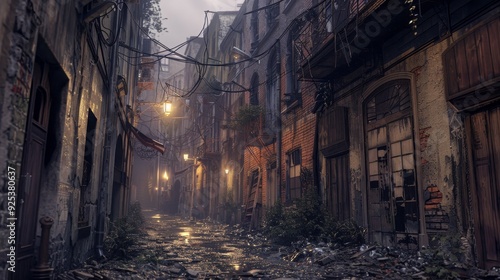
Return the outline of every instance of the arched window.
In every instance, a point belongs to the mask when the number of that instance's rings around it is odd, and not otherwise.
[[[419,226],[419,210],[417,184],[415,150],[411,95],[411,79],[394,79],[381,84],[371,91],[363,104],[364,108],[366,140],[368,211],[371,240],[386,245],[393,244],[404,238],[418,240]]]

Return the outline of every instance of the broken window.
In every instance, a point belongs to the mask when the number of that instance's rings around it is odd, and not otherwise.
[[[413,131],[413,124],[411,113],[410,81],[401,79],[388,82],[377,88],[365,103],[365,109],[367,133],[367,143],[368,201],[369,225],[371,229],[371,236],[374,241],[386,244],[399,240],[415,240],[415,238],[408,238],[408,234],[418,234],[418,208],[416,182]]]

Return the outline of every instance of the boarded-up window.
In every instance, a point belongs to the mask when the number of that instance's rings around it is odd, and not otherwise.
[[[447,99],[449,100],[460,110],[476,107],[481,104],[500,98],[500,94],[493,89],[498,87],[498,83],[500,79],[500,18],[496,18],[480,26],[457,41],[451,47],[447,49],[443,55],[443,61],[445,77]]]
[[[302,150],[298,149],[293,151],[288,154],[288,165],[289,173],[288,171],[289,194],[289,199],[292,201],[296,199],[301,197],[302,192],[300,179],[301,171],[301,151]]]
[[[349,147],[348,126],[348,112],[346,107],[334,107],[328,109],[320,115],[319,126],[319,148],[325,157],[330,157],[338,154],[347,152]]]

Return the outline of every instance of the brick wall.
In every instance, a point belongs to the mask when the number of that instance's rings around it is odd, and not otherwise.
[[[429,185],[426,189],[424,193],[424,201],[425,199],[424,211],[427,230],[434,231],[449,230],[449,222],[450,220],[448,214],[442,208],[441,203],[443,199],[443,196],[438,187],[434,185]]]

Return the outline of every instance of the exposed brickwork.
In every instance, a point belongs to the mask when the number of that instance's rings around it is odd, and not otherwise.
[[[449,217],[447,213],[443,209],[442,211],[441,203],[443,199],[443,196],[438,187],[434,185],[429,185],[424,193],[425,205],[424,204],[426,226],[428,230],[432,231],[439,230],[445,230],[449,229]]]
[[[286,89],[287,57],[289,38],[289,26],[294,18],[311,6],[312,1],[293,1],[285,8],[285,2],[280,2],[280,11],[274,23],[269,25],[265,10],[254,14],[258,16],[258,32],[259,44],[253,44],[254,40],[251,20],[253,13],[247,15],[244,20],[242,50],[249,52],[255,48],[257,53],[275,47],[276,53],[279,57],[279,80],[278,90],[280,95],[277,99],[278,105],[278,111],[273,113],[278,119],[276,124],[263,123],[262,127],[272,132],[277,139],[274,143],[265,147],[258,147],[246,148],[244,155],[244,162],[243,197],[244,203],[248,199],[249,183],[249,174],[259,167],[261,171],[262,193],[262,202],[266,204],[268,191],[267,180],[269,170],[269,164],[279,159],[277,170],[277,175],[281,180],[275,187],[281,187],[281,200],[285,200],[286,164],[286,154],[294,149],[301,148],[302,166],[312,170],[312,158],[314,145],[315,115],[310,113],[314,100],[315,93],[313,84],[302,82],[302,97],[301,104],[283,113],[286,108],[284,100],[286,99],[285,93],[290,93],[290,89]],[[251,87],[251,80],[254,74],[258,75],[259,79],[258,96],[259,104],[264,110],[267,105],[266,96],[269,91],[269,66],[276,62],[269,60],[271,55],[266,55],[259,58],[259,63],[252,64],[241,74],[244,78],[243,83],[247,89]],[[267,3],[260,1],[257,6],[253,6],[255,1],[245,1],[246,11],[250,11],[267,5]],[[250,97],[248,91],[245,95],[245,102],[249,105]],[[281,142],[281,151],[279,151],[277,142]],[[279,43],[276,42],[276,38],[280,38]],[[251,149],[256,158],[248,150]]]

